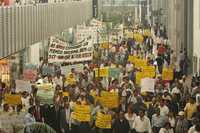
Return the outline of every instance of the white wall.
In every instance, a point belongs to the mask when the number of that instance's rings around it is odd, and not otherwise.
[[[193,50],[193,56],[197,57],[198,58],[197,63],[197,72],[200,72],[200,67],[199,63],[200,65],[199,59],[200,61],[200,0],[194,0],[194,4],[193,11],[194,14],[193,19],[193,44],[194,42],[193,47],[194,45]]]

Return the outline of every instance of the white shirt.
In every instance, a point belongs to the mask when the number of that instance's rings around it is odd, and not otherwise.
[[[144,116],[143,120],[141,120],[140,116],[137,116],[134,122],[132,127],[138,132],[146,132],[151,133],[152,131],[151,130],[151,126],[150,121],[148,117]]]
[[[129,117],[128,113],[126,113],[125,116],[126,120],[128,120],[129,124],[131,129],[133,129],[133,124],[135,120],[135,119],[137,116],[137,115],[133,113],[132,117]]]
[[[165,104],[163,107],[159,106],[160,111],[160,115],[165,116],[167,116],[169,112],[169,110],[167,106]]]
[[[189,129],[188,133],[200,133],[200,132],[199,132],[195,130],[195,126],[193,126]]]
[[[176,87],[173,88],[171,93],[174,94],[180,94],[180,89],[179,89]]]
[[[36,121],[33,115],[29,113],[25,115],[24,121],[25,125],[30,125],[36,122]]]
[[[67,109],[65,109],[66,116],[66,120],[69,125],[70,123],[70,116],[71,114],[70,107]]]
[[[30,106],[29,100],[30,98],[29,97],[25,98],[21,97],[22,105],[26,106],[25,107],[25,108],[29,108]]]
[[[159,132],[160,133],[174,133],[173,130],[174,129],[168,129],[168,130],[164,128],[161,128]]]

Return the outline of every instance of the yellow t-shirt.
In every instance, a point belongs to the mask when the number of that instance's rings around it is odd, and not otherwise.
[[[194,103],[195,104],[187,103],[184,109],[185,112],[188,120],[191,120],[193,113],[195,113],[197,110],[197,105]]]

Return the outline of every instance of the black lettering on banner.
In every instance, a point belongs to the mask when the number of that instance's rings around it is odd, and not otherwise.
[[[70,55],[65,55],[65,60],[70,59]]]
[[[64,50],[65,48],[65,46],[57,44],[56,48],[59,49]]]

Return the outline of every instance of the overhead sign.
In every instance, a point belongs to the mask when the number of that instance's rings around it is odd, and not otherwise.
[[[78,62],[89,61],[93,59],[93,44],[91,38],[87,38],[85,39],[81,42],[75,45],[71,45],[58,39],[54,37],[51,37],[50,42],[49,52],[48,59],[49,62],[64,62],[71,63]]]

